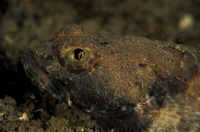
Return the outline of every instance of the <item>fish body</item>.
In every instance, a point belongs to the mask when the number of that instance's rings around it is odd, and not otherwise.
[[[81,110],[97,118],[97,124],[102,131],[131,131],[135,132],[142,131],[200,131],[200,72],[199,68],[200,64],[200,56],[199,51],[193,48],[171,43],[166,43],[158,41],[153,41],[142,37],[132,36],[125,36],[105,34],[91,34],[85,27],[72,25],[64,27],[57,32],[53,38],[45,42],[38,47],[24,52],[22,56],[22,62],[27,76],[42,90],[46,91],[54,97],[62,101],[71,106]]]

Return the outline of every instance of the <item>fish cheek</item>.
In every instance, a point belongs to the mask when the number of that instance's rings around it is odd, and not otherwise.
[[[107,116],[119,115],[120,112],[121,114],[121,108],[120,101],[122,105],[127,103],[125,99],[123,101],[123,98],[118,99],[113,93],[115,92],[114,89],[112,89],[109,83],[109,77],[101,76],[97,74],[95,76],[94,73],[91,77],[88,73],[88,75],[78,76],[80,77],[77,76],[75,83],[75,89],[71,89],[70,95],[73,104],[80,109],[94,116]]]

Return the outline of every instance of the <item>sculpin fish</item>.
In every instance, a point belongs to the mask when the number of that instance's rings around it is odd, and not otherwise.
[[[97,118],[97,126],[102,131],[127,132],[165,131],[167,132],[178,131],[182,132],[195,131],[200,131],[200,55],[199,51],[193,48],[171,43],[166,43],[158,41],[153,41],[142,37],[113,35],[107,34],[92,34],[88,32],[87,28],[73,25],[64,27],[57,32],[53,38],[45,42],[38,47],[24,52],[22,56],[22,62],[27,76],[42,90],[43,90],[72,107],[79,109]]]

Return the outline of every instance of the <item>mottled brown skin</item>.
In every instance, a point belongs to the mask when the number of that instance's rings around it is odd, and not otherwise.
[[[22,57],[22,63],[27,74],[39,87],[58,99],[68,103],[70,106],[75,107],[98,118],[98,124],[102,131],[156,131],[190,131],[200,131],[200,73],[199,75],[200,56],[199,52],[195,49],[180,45],[149,40],[142,37],[130,36],[123,36],[103,34],[90,34],[85,27],[77,26],[66,26],[57,32],[55,36],[50,40],[45,42],[35,49],[25,51]]]

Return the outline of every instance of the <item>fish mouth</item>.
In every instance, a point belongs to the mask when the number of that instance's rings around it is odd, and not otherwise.
[[[23,65],[26,75],[32,79],[32,78],[36,78],[34,79],[38,78],[38,73],[39,69],[41,69],[33,56],[33,52],[30,50],[25,51],[22,55],[21,60],[21,61]]]
[[[34,52],[31,50],[27,50],[22,54],[21,61],[23,65],[26,75],[30,78],[33,83],[41,89],[49,93],[54,97],[55,97],[60,100],[66,100],[68,97],[68,92],[69,86],[63,82],[50,75],[49,74],[43,67],[39,65],[39,64],[35,58],[34,56]]]

